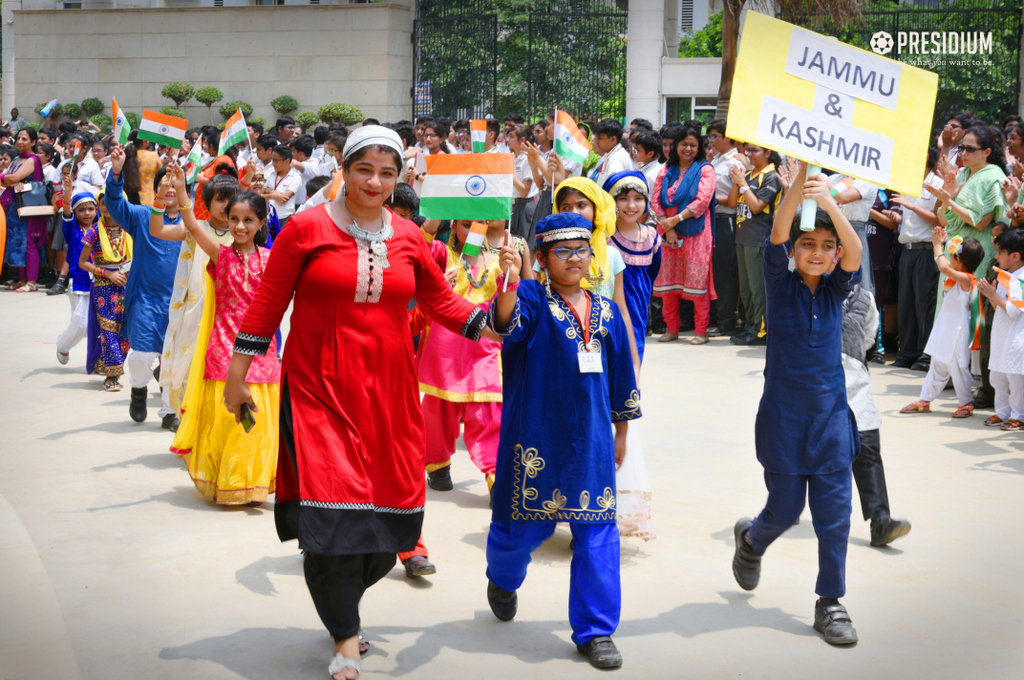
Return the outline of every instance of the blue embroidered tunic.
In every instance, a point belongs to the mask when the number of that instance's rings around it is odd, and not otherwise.
[[[179,242],[161,240],[151,235],[149,225],[151,211],[148,206],[131,204],[123,197],[123,176],[116,180],[112,172],[108,176],[104,198],[106,207],[115,222],[131,236],[134,242],[132,269],[125,288],[124,316],[119,335],[127,338],[132,349],[141,352],[162,352],[177,263],[181,247]],[[175,220],[164,217],[165,224],[178,224],[181,220],[180,214]]]
[[[860,272],[850,273],[837,266],[831,275],[825,275],[813,294],[799,273],[789,270],[787,245],[772,245],[769,239],[765,248],[763,269],[766,283],[768,337],[764,391],[756,418],[755,439],[757,457],[767,472],[788,475],[829,474],[850,466],[859,451],[859,439],[855,419],[847,403],[842,355],[842,310],[844,301],[860,278]]]
[[[523,280],[518,288],[518,298],[502,349],[503,375],[503,405],[492,518],[494,522],[561,521],[596,523],[615,523],[615,450],[612,423],[640,418],[641,412],[625,325],[611,300],[589,292],[588,336],[600,351],[602,373],[581,373],[578,356],[585,348],[583,330],[573,308],[556,292],[547,298],[544,286],[535,280]],[[490,324],[493,328],[496,301],[491,307]]]

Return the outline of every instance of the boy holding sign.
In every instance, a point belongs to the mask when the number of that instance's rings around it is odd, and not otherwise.
[[[807,178],[807,165],[803,163],[779,209],[763,256],[768,326],[774,330],[767,348],[764,391],[755,426],[755,444],[769,494],[765,508],[753,522],[744,518],[735,524],[736,547],[732,573],[743,590],[753,590],[758,585],[761,557],[772,542],[799,520],[807,496],[819,545],[819,567],[814,627],[831,644],[852,644],[858,639],[847,611],[837,600],[845,594],[845,562],[852,507],[852,463],[859,450],[858,431],[847,402],[841,353],[843,302],[859,279],[862,249],[858,236],[830,194],[831,186],[820,173]],[[801,231],[797,208],[802,199],[814,199],[819,207],[812,231]],[[788,259],[794,260],[795,271],[789,271]]]

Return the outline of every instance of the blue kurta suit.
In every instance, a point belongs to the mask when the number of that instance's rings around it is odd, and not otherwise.
[[[845,561],[852,505],[851,466],[860,449],[855,419],[847,404],[844,372],[842,364],[842,306],[861,274],[844,272],[839,265],[821,280],[813,295],[798,272],[788,270],[788,246],[767,243],[764,254],[768,336],[764,390],[756,419],[755,438],[757,457],[764,468],[769,497],[765,508],[754,522],[749,534],[755,553],[762,556],[768,545],[798,520],[807,496],[819,544],[819,571],[816,593],[824,597],[839,598],[845,594]]]
[[[623,289],[633,328],[632,327],[640,361],[643,361],[653,286],[661,267],[662,256],[660,236],[655,232],[649,246],[635,249],[639,244],[627,240],[615,233],[609,239],[620,252],[625,264]]]
[[[176,267],[181,248],[179,242],[162,240],[152,236],[149,229],[151,211],[148,206],[130,204],[123,196],[123,176],[116,180],[112,171],[108,176],[104,198],[107,210],[114,219],[134,240],[132,269],[125,288],[124,315],[120,335],[128,339],[130,347],[137,352],[162,352]],[[180,224],[180,215],[174,220],[164,217],[165,224]]]
[[[620,606],[619,545],[615,508],[615,450],[612,423],[640,418],[639,402],[626,328],[613,301],[592,294],[588,324],[591,341],[599,345],[602,373],[580,373],[578,354],[585,349],[583,333],[573,309],[556,292],[548,299],[543,284],[527,279],[519,285],[517,303],[503,343],[503,406],[491,527],[488,542],[488,579],[507,591],[517,590],[524,580],[531,552],[552,534],[557,521],[569,521],[576,542],[571,570],[570,617],[575,644],[584,644],[594,637],[611,635],[617,626]]]

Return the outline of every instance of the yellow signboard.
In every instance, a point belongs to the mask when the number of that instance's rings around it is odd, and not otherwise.
[[[916,197],[921,195],[938,83],[937,74],[889,59],[753,11],[747,13],[736,65],[726,135],[734,139],[766,147],[811,163]]]

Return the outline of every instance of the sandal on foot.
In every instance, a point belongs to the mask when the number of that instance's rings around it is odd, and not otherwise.
[[[58,362],[62,365],[68,364],[69,360],[69,354],[60,352],[57,348],[57,356]]]
[[[1024,423],[1019,420],[1013,419],[1008,419],[1000,425],[1000,429],[1004,431],[1018,431],[1024,428]]]
[[[335,675],[345,670],[350,669],[355,670],[357,674],[361,674],[361,664],[359,659],[345,657],[341,654],[337,654],[333,658],[328,668],[329,676],[333,679]]]
[[[23,285],[15,290],[15,292],[20,293],[34,292],[38,291],[39,287],[36,282],[28,282]]]
[[[910,403],[901,409],[900,413],[926,413],[930,412],[930,402],[921,400]]]
[[[983,422],[985,426],[993,427],[1000,426],[1003,422],[1001,418],[997,415],[992,415]]]
[[[358,634],[359,640],[359,652],[361,656],[366,654],[370,649],[370,643],[366,641],[362,630],[360,630]]]
[[[970,403],[960,406],[952,415],[951,417],[956,418],[965,418],[969,417],[973,415],[974,405]]]
[[[104,382],[103,386],[106,392],[119,392],[122,388],[117,377],[108,377]]]

